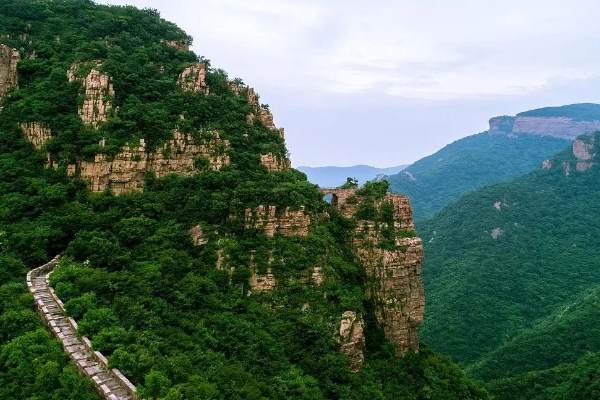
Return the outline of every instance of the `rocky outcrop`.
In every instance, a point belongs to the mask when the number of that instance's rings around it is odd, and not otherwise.
[[[101,73],[98,69],[101,65],[98,61],[92,68],[90,72],[84,77],[81,76],[81,71],[90,67],[89,63],[79,63],[73,64],[67,72],[67,78],[71,82],[80,80],[85,89],[85,99],[79,110],[79,115],[84,123],[97,129],[99,123],[107,120],[109,112],[112,108],[112,99],[115,94],[112,83],[110,83],[110,78],[106,75]]]
[[[29,272],[26,279],[29,291],[33,293],[36,307],[44,322],[48,327],[53,336],[61,342],[65,351],[77,368],[81,375],[92,380],[95,390],[102,400],[137,400],[138,398],[135,386],[116,368],[109,368],[108,362],[102,353],[93,350],[92,345],[89,339],[78,334],[78,324],[72,319],[64,315],[65,310],[62,301],[55,295],[54,290],[48,285],[49,277],[59,260],[58,255],[50,262]]]
[[[276,233],[285,236],[291,236],[298,235],[304,237],[308,235],[308,227],[310,223],[310,217],[306,214],[303,206],[296,211],[292,211],[289,207],[279,213],[276,206],[265,206],[261,205],[254,209],[249,208],[245,210],[245,216],[246,228],[254,228],[263,229],[267,237],[274,237]]]
[[[493,134],[504,133],[512,133],[515,120],[515,117],[509,116],[497,116],[499,117],[494,117],[489,120],[489,133]]]
[[[229,86],[234,94],[239,95],[245,91],[248,103],[253,109],[253,113],[247,115],[247,122],[251,125],[256,117],[268,128],[276,132],[280,137],[284,138],[284,128],[277,128],[274,122],[273,116],[269,109],[260,105],[258,95],[252,87],[247,87],[233,81],[229,81]]]
[[[208,237],[203,231],[201,225],[197,225],[193,227],[187,232],[191,235],[194,246],[199,246],[204,245],[208,243]]]
[[[30,122],[26,123],[20,123],[19,126],[27,139],[33,144],[36,149],[39,149],[52,137],[50,129],[38,122]]]
[[[184,91],[196,92],[208,94],[209,90],[206,83],[206,79],[207,67],[205,63],[197,62],[184,69],[180,74],[178,78],[178,83]]]
[[[249,270],[250,274],[250,286],[253,290],[261,292],[269,291],[273,290],[276,286],[276,282],[275,277],[270,267],[266,270],[265,274],[261,274],[257,272],[255,266],[250,266]]]
[[[164,40],[163,43],[164,43],[169,47],[175,48],[182,51],[189,51],[189,39],[187,38],[181,38],[183,39],[173,40]]]
[[[521,116],[511,117],[510,116],[492,117],[489,121],[489,134],[527,134],[543,136],[550,136],[565,139],[573,140],[581,135],[590,134],[596,131],[600,130],[600,120],[590,120],[586,121],[573,119],[564,117],[543,117]]]
[[[365,348],[364,325],[362,318],[358,318],[356,312],[352,311],[345,311],[342,315],[338,333],[337,332],[336,338],[341,346],[340,351],[348,356],[349,362],[349,368],[351,372],[358,372],[361,370],[364,359]]]
[[[106,154],[100,153],[96,155],[93,162],[82,161],[78,163],[78,169],[81,177],[89,182],[92,191],[100,192],[110,188],[116,195],[126,192],[142,190],[145,174],[152,171],[157,178],[172,173],[184,176],[190,176],[204,171],[200,166],[196,167],[195,162],[200,158],[208,163],[202,168],[217,170],[230,162],[225,150],[229,147],[229,141],[220,139],[218,132],[214,132],[201,144],[196,144],[194,139],[189,135],[184,135],[175,129],[174,138],[166,143],[160,148],[152,152],[147,151],[145,142],[142,138],[138,145],[126,145],[120,153],[109,159]]]
[[[286,170],[291,168],[291,164],[289,160],[285,158],[279,158],[271,153],[266,154],[261,154],[261,162],[267,169],[270,172]]]
[[[404,355],[408,350],[419,351],[418,329],[423,320],[424,308],[424,290],[421,278],[421,269],[423,258],[423,249],[421,239],[414,236],[414,225],[411,205],[407,197],[388,193],[380,200],[365,199],[356,188],[349,189],[321,189],[322,193],[333,195],[332,205],[338,208],[343,215],[353,219],[361,203],[372,200],[376,213],[380,215],[383,204],[387,203],[387,207],[393,209],[393,228],[384,223],[367,220],[358,220],[353,240],[353,245],[356,256],[365,269],[368,278],[367,295],[374,301],[376,321],[383,330],[387,339],[395,343],[397,355]],[[384,243],[383,228],[393,229],[394,235],[393,243]]]
[[[594,137],[590,136],[587,140],[577,139],[572,143],[572,153],[576,160],[574,163],[567,161],[563,161],[561,165],[566,176],[568,177],[571,173],[573,167],[580,172],[584,172],[590,170],[597,163],[594,162],[596,155],[595,148]],[[545,160],[542,165],[542,169],[550,169],[553,167],[551,160]]]
[[[20,62],[21,58],[19,51],[3,44],[0,44],[0,111],[2,101],[7,94],[14,88],[18,87],[18,81],[17,64]]]

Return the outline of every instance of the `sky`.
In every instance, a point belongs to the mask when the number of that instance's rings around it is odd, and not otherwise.
[[[225,69],[231,78],[239,77],[260,94],[261,102],[269,104],[277,125],[285,128],[286,142],[294,166],[347,166],[361,164],[384,167],[411,163],[460,138],[487,130],[489,118],[499,115],[511,115],[534,108],[586,102],[600,103],[600,31],[597,20],[600,10],[600,2],[593,0],[275,0],[99,0],[103,4],[131,5],[158,10],[163,18],[175,23],[194,38],[192,50],[210,60],[213,67]]]

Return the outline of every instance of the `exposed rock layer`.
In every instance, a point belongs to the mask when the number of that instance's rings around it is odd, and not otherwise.
[[[246,227],[264,229],[266,237],[272,237],[277,233],[286,236],[300,235],[304,237],[308,235],[308,227],[310,223],[310,217],[306,214],[303,205],[298,211],[293,211],[287,208],[282,212],[278,212],[276,206],[265,206],[261,205],[254,209],[246,209],[245,212]]]
[[[383,329],[387,339],[396,344],[396,353],[401,356],[411,349],[415,351],[419,350],[418,329],[423,320],[424,308],[424,290],[421,278],[421,269],[423,258],[423,249],[421,239],[417,237],[398,237],[395,241],[395,246],[382,247],[381,223],[377,224],[373,221],[358,221],[353,241],[355,254],[365,268],[369,282],[366,294],[374,301],[377,324]],[[388,193],[382,200],[375,201],[374,207],[379,211],[384,201],[390,203],[394,211],[394,232],[408,234],[414,231],[414,225],[411,206],[407,197]],[[355,189],[321,189],[323,193],[333,195],[332,203],[345,217],[352,217],[356,212],[360,203],[364,201],[372,201],[361,197]]]
[[[491,118],[489,121],[489,133],[494,134],[514,134],[521,133],[544,136],[550,136],[572,140],[581,135],[588,134],[600,130],[600,120],[593,120],[585,121],[562,117],[558,117],[504,116]]]
[[[19,125],[24,134],[28,140],[32,142],[32,143],[36,149],[40,149],[51,137],[51,132],[49,128],[45,126],[38,122],[30,122],[26,123],[20,123]]]
[[[349,356],[349,368],[351,372],[358,372],[361,370],[364,359],[365,348],[364,325],[362,318],[358,318],[355,311],[345,311],[342,315],[337,339],[341,346],[340,351]]]
[[[21,59],[20,53],[15,49],[13,49],[3,44],[0,44],[0,110],[3,98],[9,93],[9,91],[18,86],[18,80],[17,65]]]
[[[90,65],[85,63],[81,64],[79,63],[73,64],[67,73],[67,76],[70,82],[77,81],[81,81],[85,89],[85,100],[79,110],[79,114],[83,122],[97,129],[99,122],[103,122],[107,120],[109,111],[112,109],[112,98],[115,94],[112,83],[110,83],[110,78],[106,75],[101,73],[97,68],[101,67],[101,63],[97,62],[95,67],[83,78],[80,77],[79,70]]]
[[[217,132],[214,132],[212,140],[205,140],[203,144],[198,145],[190,135],[185,136],[176,129],[174,133],[174,138],[166,143],[160,148],[152,152],[147,152],[143,138],[137,146],[127,146],[110,161],[104,153],[97,154],[94,161],[90,162],[83,161],[79,163],[80,176],[90,182],[91,190],[97,192],[110,188],[117,195],[124,192],[142,190],[145,174],[153,171],[157,178],[171,173],[175,173],[183,176],[190,176],[203,171],[193,165],[198,156],[207,159],[209,163],[206,168],[213,170],[218,170],[224,165],[229,164],[229,156],[224,152],[219,151],[220,148],[228,148],[230,143],[226,140],[221,140]]]

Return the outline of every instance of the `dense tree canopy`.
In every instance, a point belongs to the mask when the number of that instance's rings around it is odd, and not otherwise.
[[[374,322],[371,303],[364,294],[364,269],[354,259],[349,238],[356,222],[336,213],[301,172],[290,170],[268,173],[259,156],[268,152],[281,159],[287,155],[282,136],[256,120],[249,124],[246,116],[253,110],[245,97],[232,93],[225,71],[209,68],[206,78],[211,93],[185,92],[175,83],[182,69],[199,60],[210,63],[191,52],[166,45],[166,41],[190,41],[186,34],[152,10],[98,5],[86,0],[0,0],[0,31],[3,43],[18,49],[23,60],[18,66],[19,86],[4,100],[0,120],[0,393],[0,399],[95,399],[90,383],[79,376],[35,312],[25,284],[25,272],[59,253],[66,255],[50,281],[84,335],[136,384],[142,397],[149,399],[470,399],[487,398],[487,394],[470,381],[454,363],[424,347],[420,353],[399,358]],[[214,131],[232,144],[226,151],[232,162],[218,171],[209,171],[201,158],[193,161],[204,172],[192,177],[146,175],[143,191],[116,196],[109,191],[93,194],[84,180],[66,175],[66,164],[91,158],[101,151],[111,158],[124,143],[144,138],[150,152],[172,137],[176,123],[184,132],[195,136]],[[68,81],[66,74],[73,64],[90,62],[111,78],[115,92],[112,111],[97,129],[83,124],[77,110],[83,101],[81,85]],[[246,223],[245,210],[261,205],[276,206],[279,211],[304,209],[313,221],[305,237],[276,235],[271,238]],[[368,353],[361,373],[352,375],[333,335],[342,312],[351,309],[365,317]],[[37,151],[19,129],[20,122],[40,122],[51,129],[52,138]],[[265,294],[251,289],[248,281],[252,273],[264,274],[270,267],[280,286]],[[319,288],[307,280],[306,273],[321,264],[330,278]],[[209,243],[194,247],[188,229],[200,225]],[[365,187],[363,196],[381,197],[388,185],[384,183]],[[47,152],[59,169],[45,168]],[[97,146],[101,137],[107,141],[104,148]]]

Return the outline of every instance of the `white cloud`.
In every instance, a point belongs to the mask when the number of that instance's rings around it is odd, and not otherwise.
[[[419,98],[449,98],[466,96],[519,94],[537,90],[554,78],[574,79],[593,74],[598,57],[577,42],[584,44],[598,39],[594,17],[600,9],[593,1],[573,0],[567,4],[557,0],[467,0],[381,1],[377,2],[332,0],[327,2],[280,0],[211,0],[195,3],[179,0],[145,0],[125,1],[113,0],[108,3],[127,3],[158,8],[165,17],[175,20],[195,38],[195,50],[213,60],[213,64],[225,69],[258,87],[273,86],[293,90],[299,94],[355,93],[377,90],[382,94]],[[572,65],[571,58],[579,60],[578,65]]]

